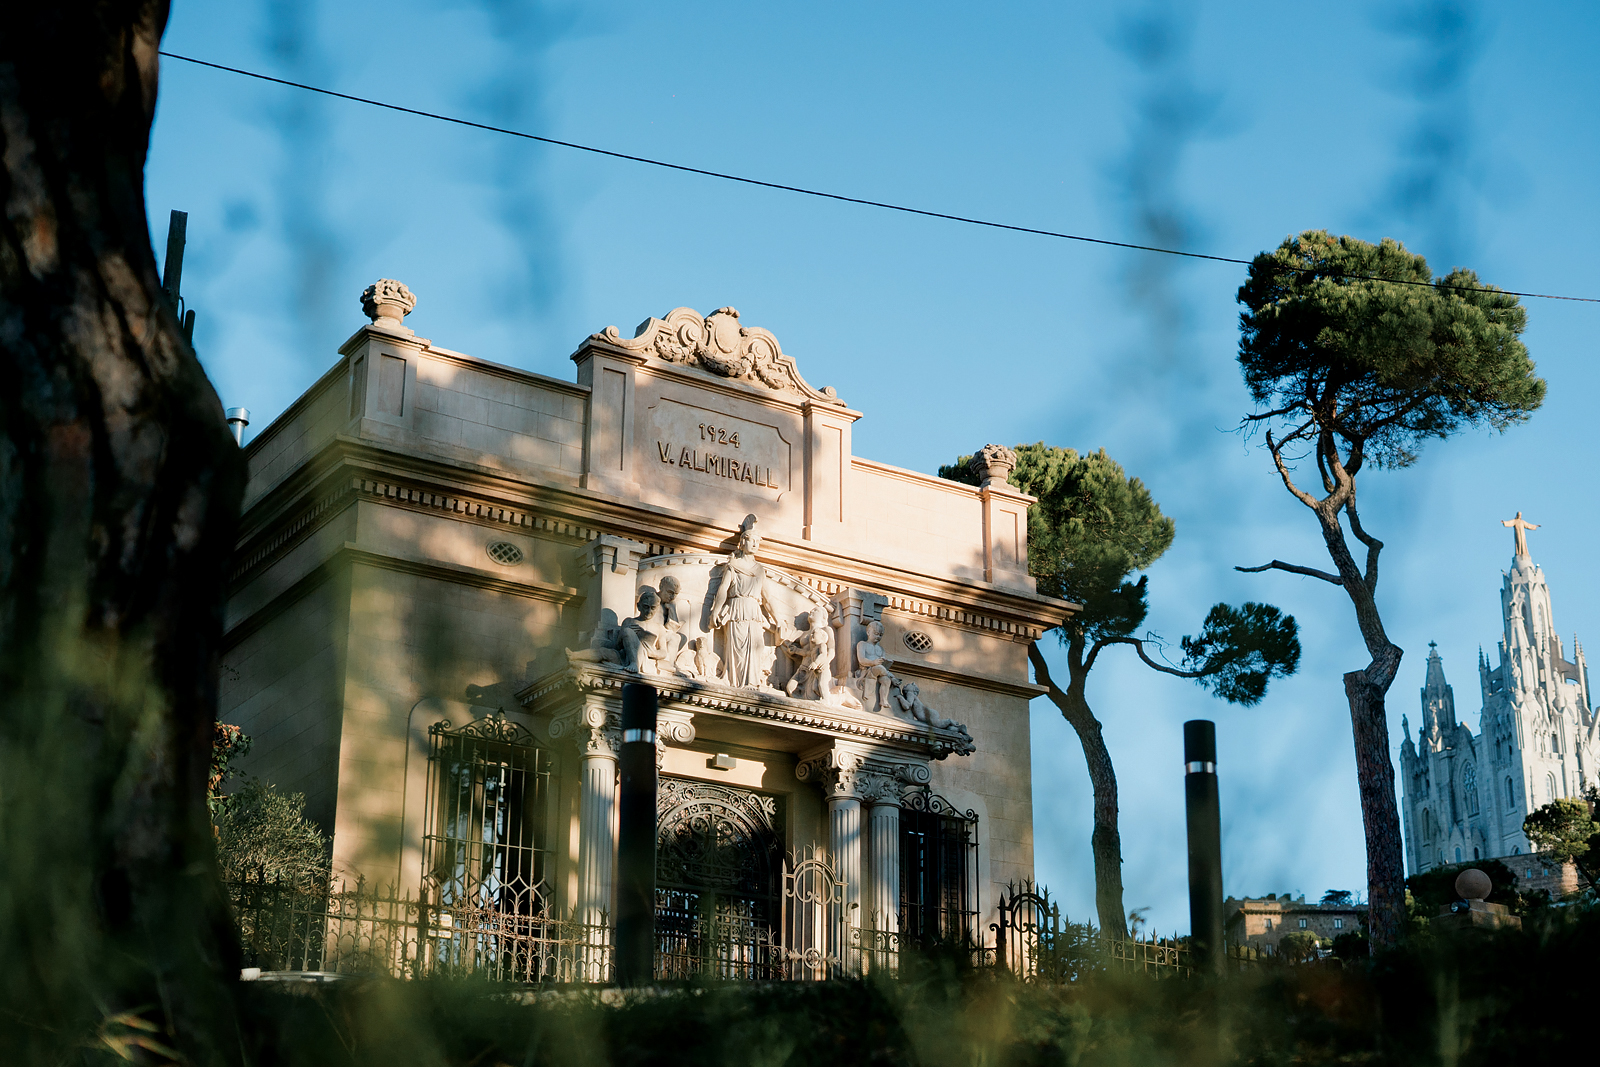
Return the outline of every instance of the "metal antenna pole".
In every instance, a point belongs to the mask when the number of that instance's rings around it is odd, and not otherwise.
[[[176,310],[180,296],[183,261],[186,241],[187,212],[172,210],[170,217],[162,279],[162,284],[172,305]]]
[[[186,339],[192,347],[195,314],[192,310],[186,311],[181,296],[181,282],[186,241],[187,213],[173,210],[170,215],[169,230],[163,267],[162,285]]]
[[[1221,976],[1226,960],[1223,923],[1223,888],[1220,839],[1220,812],[1216,763],[1215,723],[1208,720],[1193,720],[1184,723],[1184,755],[1192,950],[1195,973]]]
[[[652,685],[629,683],[622,688],[622,740],[620,751],[619,837],[615,971],[619,985],[636,986],[649,984],[654,978],[655,933],[654,928],[657,821],[656,733],[659,695]]]

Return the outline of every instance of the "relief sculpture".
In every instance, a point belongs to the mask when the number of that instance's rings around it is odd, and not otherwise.
[[[672,552],[640,562],[635,614],[620,623],[606,610],[586,648],[566,652],[569,664],[608,664],[638,674],[668,676],[867,712],[962,735],[971,751],[969,730],[925,703],[917,684],[894,673],[895,660],[884,651],[882,621],[867,617],[860,639],[849,645],[851,624],[840,603],[830,601],[808,583],[776,569],[769,569],[757,558],[762,542],[754,514],[741,523],[734,547],[727,556]]]

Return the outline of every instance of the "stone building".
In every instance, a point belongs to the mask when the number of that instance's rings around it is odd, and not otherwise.
[[[1283,937],[1293,932],[1309,932],[1316,935],[1321,945],[1327,947],[1337,936],[1360,930],[1366,906],[1352,902],[1334,903],[1306,903],[1304,896],[1292,897],[1286,894],[1270,894],[1257,898],[1226,898],[1223,906],[1226,937],[1230,945],[1256,948],[1268,955],[1275,955]]]
[[[716,919],[758,947],[777,940],[786,866],[823,847],[840,880],[851,925],[881,932],[979,936],[1007,882],[1033,877],[1029,728],[1027,646],[1075,608],[1038,594],[1027,570],[1027,498],[1005,481],[1016,457],[991,445],[975,457],[985,481],[976,488],[854,456],[851,427],[861,416],[830,388],[812,388],[770,332],[744,325],[733,308],[648,319],[631,338],[610,327],[577,347],[573,382],[495,364],[438,346],[402,324],[416,301],[404,286],[386,279],[362,295],[369,319],[339,350],[339,360],[246,447],[249,479],[226,620],[222,715],[255,739],[244,770],[308,797],[308,812],[331,835],[335,873],[436,902],[602,923],[613,908],[620,686],[647,680],[660,690],[658,915],[667,926]]]
[[[1515,556],[1502,584],[1502,633],[1494,668],[1480,651],[1478,666],[1481,696],[1479,733],[1457,720],[1452,690],[1436,647],[1431,643],[1425,682],[1421,692],[1422,720],[1415,741],[1404,717],[1401,753],[1402,811],[1408,866],[1412,873],[1479,859],[1519,856],[1530,850],[1522,825],[1527,814],[1556,798],[1578,796],[1595,781],[1595,760],[1600,750],[1583,649],[1576,638],[1570,662],[1554,626],[1550,592],[1544,574],[1527,553],[1526,529],[1538,528],[1523,521],[1520,514],[1504,523],[1515,528]]]

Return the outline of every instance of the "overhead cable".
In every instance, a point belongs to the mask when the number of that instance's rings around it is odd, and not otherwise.
[[[748,185],[965,224],[1065,240],[1214,262],[1251,266],[1253,260],[1235,258],[1080,235],[953,214],[746,177],[572,142],[380,101],[162,50],[159,55],[188,63],[382,109],[603,156]],[[1392,279],[1276,264],[1276,269],[1322,276],[1387,282],[1393,284],[1443,288],[1460,291],[1489,292],[1519,297],[1600,303],[1600,298],[1592,298],[1505,290],[1487,286],[1465,286],[1406,279]]]

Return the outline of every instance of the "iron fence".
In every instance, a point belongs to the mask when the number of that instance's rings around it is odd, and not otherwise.
[[[804,861],[783,865],[784,889],[778,923],[703,903],[657,912],[656,976],[661,979],[810,980],[900,969],[907,954],[954,954],[1028,982],[1070,984],[1102,972],[1139,972],[1159,977],[1184,977],[1193,973],[1190,948],[1183,938],[1106,938],[1090,925],[1067,922],[1045,888],[1026,883],[1010,886],[998,901],[992,944],[964,938],[934,943],[902,933],[846,924],[843,904],[846,887],[824,852],[815,849]],[[610,918],[591,924],[547,914],[516,914],[463,902],[442,905],[389,889],[244,880],[227,886],[247,966],[267,971],[418,978],[426,975],[475,976],[516,983],[608,983],[613,980]],[[1228,955],[1230,970],[1254,965],[1260,956],[1248,947],[1233,946]]]
[[[607,982],[612,978],[610,923],[589,924],[542,914],[515,914],[462,902],[443,906],[388,889],[341,885],[239,881],[227,886],[246,965],[270,972],[284,971],[350,975],[379,973],[408,979],[430,974],[473,975],[511,982]]]
[[[1024,981],[1063,984],[1079,981],[1093,974],[1141,972],[1158,977],[1189,977],[1195,972],[1188,939],[1161,936],[1124,938],[1107,937],[1090,925],[1066,921],[1044,887],[1025,882],[1010,885],[997,904],[998,921],[990,926],[994,934],[993,964]],[[1227,952],[1228,970],[1254,965],[1260,957],[1250,948],[1230,946]]]

